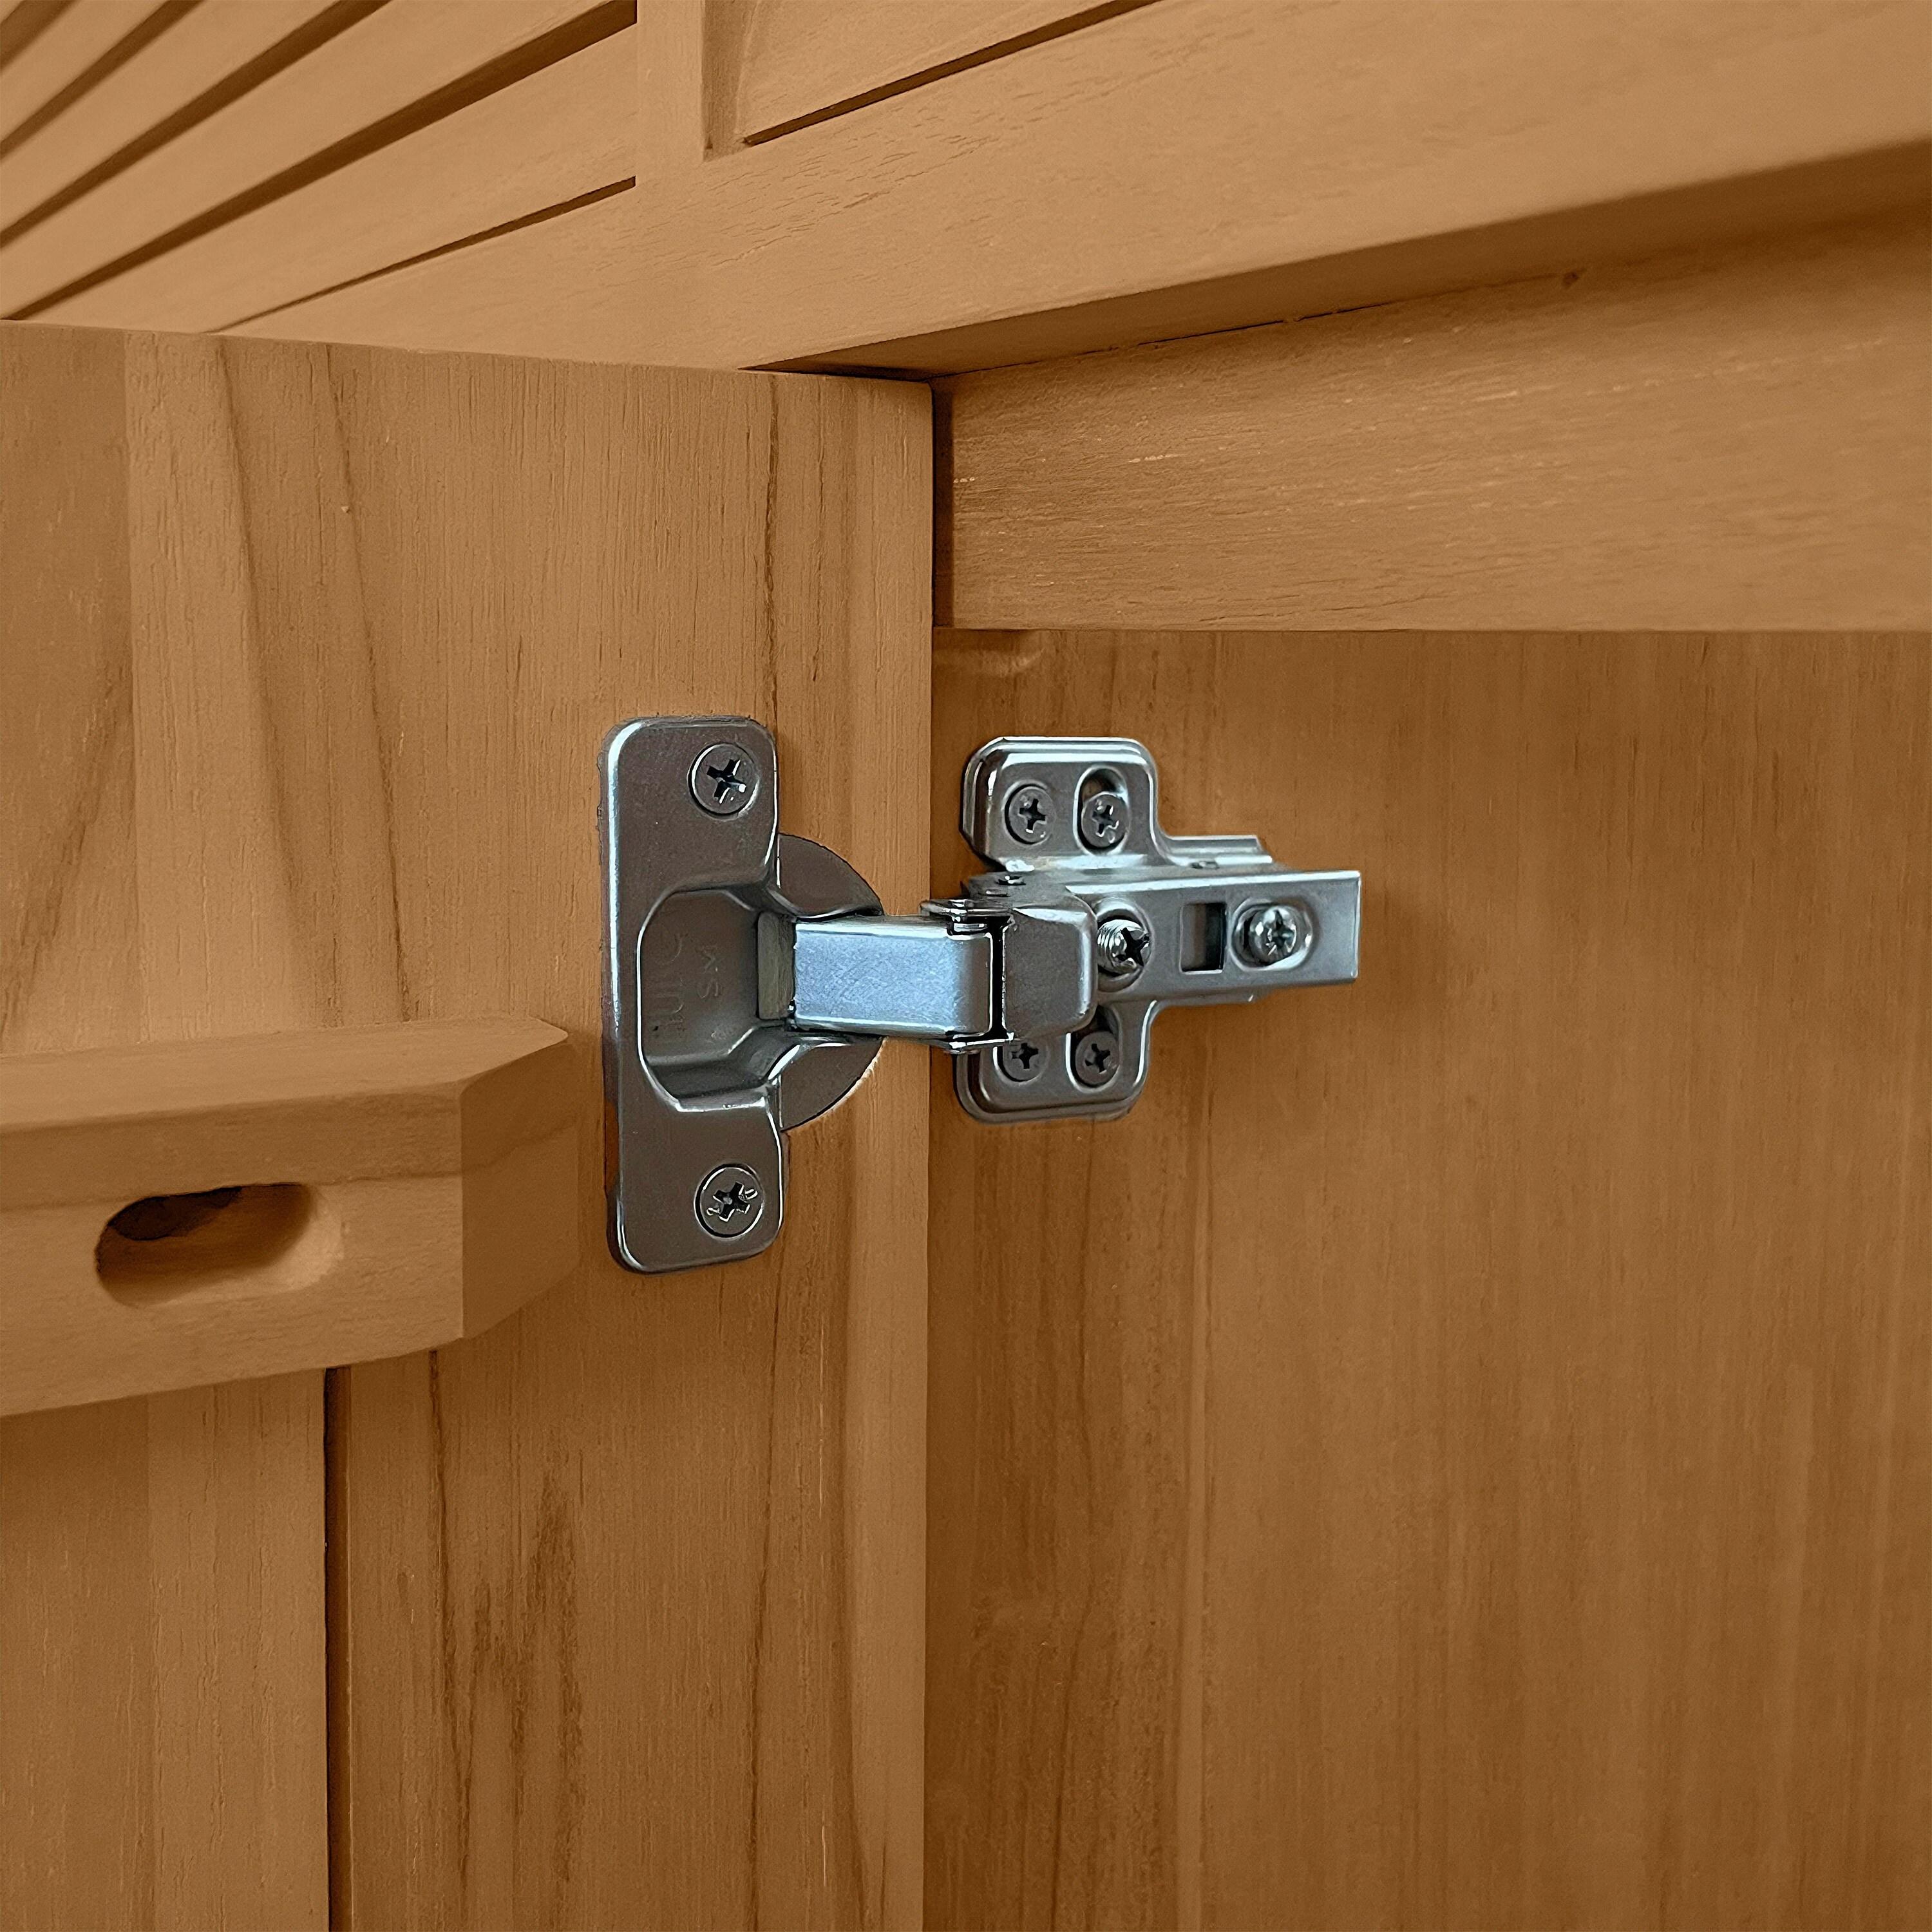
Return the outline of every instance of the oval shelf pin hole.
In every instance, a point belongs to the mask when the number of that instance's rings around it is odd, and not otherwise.
[[[97,1274],[106,1292],[125,1304],[148,1305],[190,1295],[284,1289],[305,1286],[326,1269],[340,1245],[334,1221],[308,1186],[285,1182],[144,1197],[121,1208],[105,1224],[94,1250]]]

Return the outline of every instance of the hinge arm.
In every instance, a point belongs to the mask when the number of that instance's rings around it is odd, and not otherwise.
[[[759,926],[759,1016],[805,1031],[916,1040],[958,1054],[1016,1039],[1076,1030],[1091,1018],[1096,1000],[1096,923],[1090,909],[1069,895],[1063,904],[1000,908],[964,900],[931,902],[916,918],[860,916],[797,920],[766,914]]]

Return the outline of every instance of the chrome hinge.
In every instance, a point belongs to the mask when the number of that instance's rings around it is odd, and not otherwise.
[[[968,761],[963,782],[962,830],[990,868],[912,917],[888,917],[863,879],[828,848],[778,830],[776,748],[765,729],[748,718],[640,718],[618,728],[605,746],[602,804],[607,894],[605,1072],[615,1142],[610,1150],[610,1244],[622,1262],[651,1272],[754,1254],[775,1239],[783,1216],[784,1132],[827,1109],[851,1089],[888,1036],[925,1041],[956,1055],[956,1090],[969,1112],[986,1122],[1114,1118],[1127,1110],[1144,1085],[1151,1020],[1166,1005],[1249,1001],[1270,990],[1351,981],[1357,976],[1360,881],[1356,872],[1292,872],[1248,836],[1170,837],[1159,826],[1154,758],[1132,740],[1018,737],[994,740]]]

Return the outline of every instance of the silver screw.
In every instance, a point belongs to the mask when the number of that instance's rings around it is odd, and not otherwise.
[[[1093,850],[1111,850],[1121,844],[1128,831],[1130,814],[1126,797],[1118,792],[1103,790],[1094,793],[1085,800],[1079,810],[1079,830],[1083,842]]]
[[[1244,916],[1237,932],[1237,944],[1244,958],[1252,965],[1264,967],[1300,963],[1312,949],[1316,932],[1312,915],[1304,906],[1292,902],[1260,907]]]
[[[1096,952],[1101,974],[1109,979],[1124,982],[1137,976],[1147,962],[1151,944],[1151,934],[1144,921],[1135,911],[1121,910],[1107,914],[1100,921],[1096,936]]]
[[[1101,1089],[1110,1085],[1118,1076],[1120,1066],[1119,1043],[1112,1032],[1104,1026],[1096,1026],[1080,1038],[1075,1044],[1072,1061],[1076,1078],[1082,1086],[1090,1089]]]
[[[1004,814],[1006,826],[1011,835],[1023,844],[1036,845],[1045,841],[1051,826],[1052,812],[1048,796],[1042,784],[1030,782],[1017,786],[1007,796]]]
[[[765,1198],[762,1184],[752,1169],[734,1163],[719,1166],[706,1178],[697,1191],[694,1205],[698,1220],[711,1233],[724,1239],[740,1239],[761,1220]]]
[[[741,746],[726,740],[707,747],[694,763],[690,776],[690,788],[695,802],[708,814],[719,818],[736,817],[751,804],[758,790],[759,773],[756,760]]]
[[[995,1059],[1000,1073],[1012,1084],[1026,1084],[1037,1078],[1044,1070],[1047,1058],[1042,1049],[1033,1042],[1022,1040],[1004,1043],[996,1049]]]

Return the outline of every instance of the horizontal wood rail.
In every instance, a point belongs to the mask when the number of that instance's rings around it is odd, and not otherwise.
[[[0,1058],[0,1415],[386,1357],[443,1344],[486,1328],[572,1271],[580,1253],[574,1059],[563,1032],[532,1019],[490,1018]]]
[[[1924,560],[1932,539],[1932,312],[1925,299],[1926,228],[1913,214],[1169,344],[963,376],[940,386],[950,460],[940,464],[937,621],[984,631],[1132,624],[1149,628],[1915,629],[1932,622]]]

